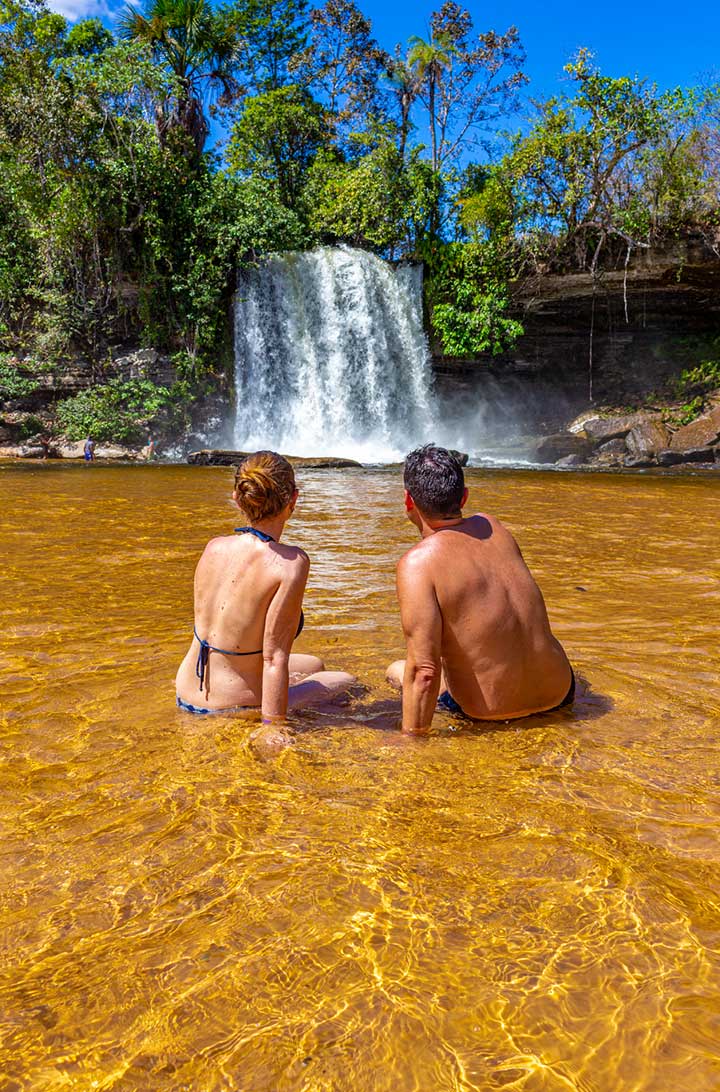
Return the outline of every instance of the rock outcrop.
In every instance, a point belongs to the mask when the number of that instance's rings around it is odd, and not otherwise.
[[[626,438],[627,449],[631,456],[639,457],[654,456],[660,451],[668,447],[670,436],[667,428],[659,419],[648,419],[639,422],[631,429]]]
[[[628,469],[667,468],[690,464],[716,469],[720,463],[720,401],[713,408],[692,423],[672,431],[658,411],[638,412],[629,415],[604,417],[582,414],[568,424],[568,430],[544,438],[536,443],[536,458],[538,462],[550,462],[563,469],[581,466],[606,469],[623,468]]]
[[[212,466],[236,466],[251,453],[230,450],[205,449],[188,453],[187,462],[193,465]],[[304,469],[332,469],[362,467],[362,463],[349,459],[326,457],[305,457],[285,456],[294,467]]]
[[[544,437],[536,443],[535,456],[539,463],[554,463],[572,456],[576,456],[581,460],[587,460],[592,450],[592,444],[584,434],[565,431]]]
[[[700,448],[710,447],[720,441],[720,404],[704,414],[678,429],[671,437],[669,447],[671,451],[681,453]]]

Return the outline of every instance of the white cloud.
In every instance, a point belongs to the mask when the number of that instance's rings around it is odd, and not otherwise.
[[[62,15],[72,23],[85,18],[96,17],[106,21],[113,21],[115,13],[109,8],[106,0],[49,0],[48,7],[52,10]]]

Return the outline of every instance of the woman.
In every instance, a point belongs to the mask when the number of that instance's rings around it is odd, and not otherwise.
[[[233,534],[212,539],[205,548],[194,575],[194,638],[176,676],[177,705],[192,713],[226,713],[261,706],[263,722],[270,723],[283,718],[287,710],[321,702],[350,686],[356,680],[344,672],[326,672],[319,657],[291,653],[292,643],[303,627],[302,603],[310,564],[304,550],[279,543],[282,533],[299,497],[292,467],[284,457],[264,450],[246,458],[236,472],[233,499],[248,521]]]

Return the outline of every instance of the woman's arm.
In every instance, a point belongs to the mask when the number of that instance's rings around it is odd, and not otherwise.
[[[287,570],[268,608],[265,625],[263,647],[262,704],[262,719],[270,721],[284,717],[287,711],[289,680],[289,655],[297,632],[304,593],[309,570],[309,558],[300,550],[296,559],[288,563]]]

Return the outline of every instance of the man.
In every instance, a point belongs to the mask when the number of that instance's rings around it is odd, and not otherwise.
[[[468,495],[461,466],[447,450],[430,444],[409,454],[404,467],[405,506],[408,517],[421,533],[421,541],[402,556],[396,571],[402,624],[407,644],[407,658],[388,667],[387,679],[403,691],[403,732],[427,733],[438,701],[441,708],[479,720],[507,720],[557,708],[573,702],[575,679],[565,652],[551,632],[543,598],[510,532],[493,516],[478,514],[463,518],[462,511]]]
[[[92,438],[88,436],[85,442],[83,451],[84,459],[87,462],[94,461],[95,455],[95,442]]]

